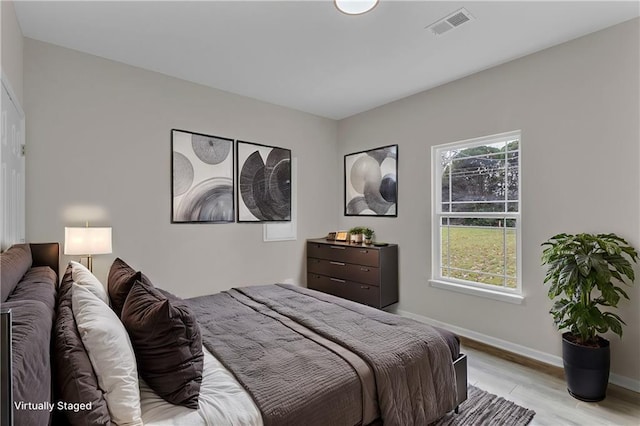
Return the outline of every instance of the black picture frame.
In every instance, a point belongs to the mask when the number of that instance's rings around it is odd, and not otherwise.
[[[397,217],[398,193],[398,145],[395,144],[344,155],[344,216],[364,216]]]
[[[171,173],[172,177],[171,215],[171,223],[235,223],[235,179],[234,167],[235,163],[234,140],[227,138],[172,128],[171,133],[172,161]]]
[[[236,146],[237,215],[237,222],[287,222],[291,220],[291,150],[285,148],[238,140]]]

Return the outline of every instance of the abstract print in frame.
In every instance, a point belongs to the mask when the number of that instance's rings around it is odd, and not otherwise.
[[[225,138],[173,129],[172,134],[172,223],[227,223],[235,221],[234,199],[233,146],[233,140]]]
[[[243,141],[237,141],[237,172],[238,192],[237,196],[238,216],[238,222],[264,222],[291,221],[291,150]]]
[[[346,155],[344,159],[345,201],[344,216],[378,216],[397,217],[397,180],[398,168],[397,164],[398,154],[398,145],[391,145]]]

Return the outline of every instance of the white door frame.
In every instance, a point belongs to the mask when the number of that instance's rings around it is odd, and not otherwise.
[[[14,218],[6,217],[5,210],[4,190],[0,188],[0,193],[2,193],[2,206],[0,206],[0,251],[6,250],[9,246],[15,243],[25,242],[26,236],[26,180],[25,171],[26,167],[24,158],[25,140],[25,113],[13,89],[7,76],[2,69],[0,75],[2,87],[7,92],[10,101],[16,109],[20,123],[18,124],[19,132],[19,136],[17,141],[18,149],[23,152],[22,170],[19,181],[16,188],[18,200],[17,210]],[[8,131],[5,112],[6,110],[3,105],[1,120],[4,120],[1,124],[3,131]],[[15,223],[6,224],[7,220]],[[10,228],[13,232],[5,232]],[[7,182],[2,182],[3,188]],[[0,175],[2,180],[7,178]],[[3,138],[9,135],[2,135]]]

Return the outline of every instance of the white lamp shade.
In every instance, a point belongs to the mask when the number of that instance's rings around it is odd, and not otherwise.
[[[379,0],[334,0],[336,7],[342,12],[346,14],[352,15],[356,15],[368,12],[376,6]]]
[[[65,236],[64,255],[83,255],[106,254],[112,253],[112,227],[65,227]]]

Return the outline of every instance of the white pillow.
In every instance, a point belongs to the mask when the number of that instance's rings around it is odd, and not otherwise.
[[[109,304],[108,296],[104,286],[85,266],[80,263],[74,261],[70,261],[72,269],[72,278],[75,283],[87,288],[101,300],[105,303]]]
[[[97,377],[99,386],[105,393],[105,398],[113,423],[120,425],[142,425],[138,376],[135,356],[127,333],[123,325],[111,308],[102,301],[87,288],[73,282],[72,293],[72,309],[80,335]]]

